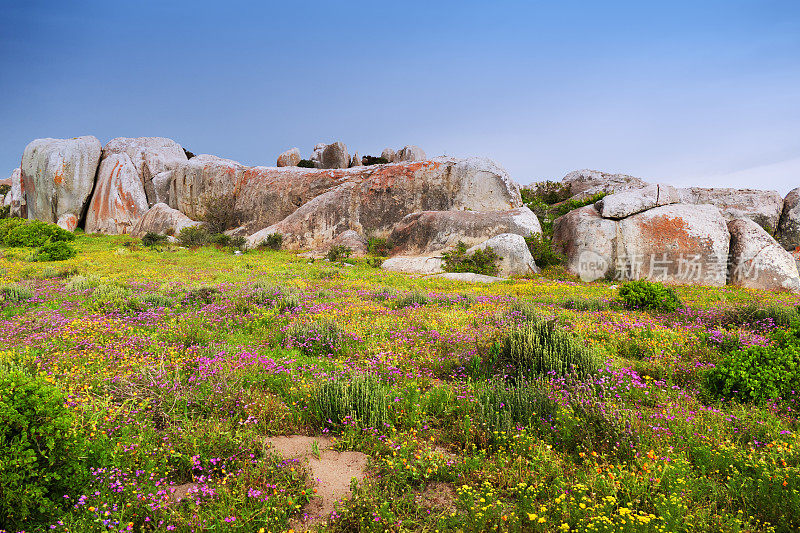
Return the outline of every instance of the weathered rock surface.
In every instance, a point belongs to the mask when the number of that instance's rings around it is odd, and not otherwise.
[[[169,204],[170,192],[174,175],[174,171],[170,170],[170,171],[161,172],[152,178],[153,187],[155,196],[156,203],[162,203]]]
[[[147,137],[129,138],[122,137],[113,139],[107,143],[103,149],[103,158],[116,154],[127,153],[139,176],[147,198],[149,205],[156,204],[157,200],[152,179],[157,175],[163,172],[174,169],[187,161],[187,156],[181,145],[171,139],[160,137]]]
[[[13,170],[10,178],[11,182],[11,189],[7,195],[6,200],[11,207],[10,210],[10,216],[15,217],[27,218],[27,211],[26,200],[24,192],[24,186],[22,179],[21,168],[17,168]]]
[[[571,189],[572,198],[578,199],[587,198],[599,193],[605,193],[610,194],[630,189],[640,189],[646,187],[648,183],[638,178],[623,174],[614,174],[594,170],[584,169],[568,173],[562,180],[562,182],[569,185]]]
[[[361,166],[363,165],[362,161],[362,157],[360,156],[358,152],[356,152],[351,158],[350,167],[356,167]]]
[[[717,188],[706,188],[694,187],[680,190],[682,203],[699,204],[710,204],[718,207],[727,221],[739,218],[747,218],[752,220],[772,233],[777,230],[783,204],[783,198],[775,191],[769,191],[749,189]]]
[[[368,246],[368,242],[366,238],[353,230],[346,230],[333,239],[331,243],[331,248],[335,246],[344,246],[350,249],[354,257],[355,256],[363,256],[367,254]]]
[[[641,189],[630,189],[608,195],[594,204],[597,209],[604,218],[621,219],[655,207],[677,203],[681,201],[679,191],[674,187],[663,184],[651,184]]]
[[[800,276],[793,256],[779,245],[777,241],[755,222],[749,219],[737,219],[727,223],[731,235],[730,248],[731,262],[729,272],[729,284],[756,289],[800,291]]]
[[[483,242],[468,249],[466,253],[471,254],[479,250],[484,250],[490,247],[500,258],[498,266],[499,270],[498,274],[502,277],[521,277],[533,275],[539,272],[539,268],[537,267],[526,243],[524,237],[516,234],[508,233],[504,233],[495,236]]]
[[[327,144],[322,152],[321,161],[323,169],[345,169],[350,167],[350,157],[345,144],[337,141],[337,142],[328,145]]]
[[[383,261],[381,268],[388,271],[400,272],[404,273],[430,275],[443,273],[442,267],[443,261],[441,257],[429,256],[394,256]]]
[[[301,159],[301,155],[299,149],[295,147],[283,152],[278,156],[277,161],[277,167],[282,167],[297,166]]]
[[[389,163],[392,163],[397,161],[398,154],[397,153],[394,149],[389,148],[385,148],[381,153],[381,157],[385,158]]]
[[[66,228],[73,229],[82,215],[88,203],[94,184],[95,175],[100,157],[101,149],[99,140],[91,136],[68,139],[37,139],[28,144],[23,155],[21,167],[21,190],[20,194],[24,194],[28,218],[54,223],[60,223]]]
[[[396,161],[409,161],[426,160],[427,156],[425,152],[419,147],[414,145],[407,145],[398,152],[396,156]]]
[[[800,245],[800,188],[795,188],[788,193],[783,202],[782,212],[779,220],[778,229],[778,240],[782,246],[788,250],[793,250]]]
[[[711,205],[673,204],[652,209],[617,222],[616,265],[617,276],[626,279],[647,279],[672,283],[720,286],[725,284],[730,236],[726,223],[719,209]]]
[[[571,272],[580,276],[585,281],[593,281],[613,274],[616,233],[616,221],[602,218],[593,204],[571,211],[555,220],[553,241],[556,249],[564,255],[567,261],[567,269]]]
[[[439,278],[469,283],[493,283],[507,281],[507,279],[502,277],[482,275],[483,274],[446,272],[447,273],[437,274],[432,277]]]
[[[322,248],[340,233],[349,229],[365,234],[387,237],[395,225],[407,214],[418,211],[438,211],[457,210],[490,211],[508,210],[522,206],[518,186],[500,166],[488,159],[474,158],[464,160],[442,159],[360,167],[348,170],[328,171],[331,179],[341,181],[329,190],[314,197],[283,219],[265,229],[284,234],[284,244],[289,248]],[[325,174],[311,170],[308,176]],[[250,236],[251,242],[258,238],[259,233]]]
[[[210,198],[221,197],[233,194],[237,183],[237,173],[242,172],[245,167],[235,161],[224,159],[212,155],[200,154],[174,168],[172,181],[169,191],[169,205],[195,220],[201,220],[205,212],[205,204]]]
[[[413,213],[406,216],[396,224],[388,238],[398,252],[405,254],[423,254],[452,248],[460,241],[470,246],[478,244],[496,235],[504,233],[512,233],[526,237],[532,235],[542,235],[541,227],[537,217],[529,208],[524,206],[512,210],[483,212],[473,211],[426,211]]]
[[[201,225],[202,223],[191,219],[179,211],[171,208],[167,204],[159,203],[149,209],[133,228],[129,231],[131,236],[140,238],[149,232],[171,236],[178,235],[183,228],[193,226]]]
[[[127,234],[148,210],[148,202],[140,176],[134,164],[126,152],[111,154],[103,158],[98,169],[97,178],[94,192],[88,209],[85,228],[87,233]]]

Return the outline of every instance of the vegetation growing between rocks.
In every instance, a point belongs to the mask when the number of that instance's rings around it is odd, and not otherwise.
[[[490,246],[483,249],[479,249],[472,253],[467,253],[468,248],[465,243],[459,241],[453,251],[442,253],[444,261],[443,268],[446,272],[466,272],[491,276],[496,276],[499,271],[498,262],[500,258]]]
[[[684,306],[673,287],[667,286],[660,282],[652,282],[643,280],[625,282],[619,289],[619,294],[622,300],[629,308],[671,313]]]

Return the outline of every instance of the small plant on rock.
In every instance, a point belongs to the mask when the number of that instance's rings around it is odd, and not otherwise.
[[[337,262],[342,261],[350,257],[352,253],[352,249],[346,246],[342,245],[333,245],[328,251],[325,256],[329,261],[333,262]]]
[[[492,276],[497,275],[499,269],[497,264],[500,258],[491,247],[476,250],[472,255],[467,253],[467,245],[459,241],[454,250],[442,254],[444,261],[443,269],[447,272],[468,272]]]
[[[305,159],[301,159],[298,163],[297,166],[303,168],[315,168],[315,165],[313,161]]]
[[[283,235],[280,233],[271,233],[259,244],[259,248],[275,250],[280,250],[282,246],[283,242]]]

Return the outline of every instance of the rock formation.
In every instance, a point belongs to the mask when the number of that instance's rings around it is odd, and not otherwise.
[[[159,203],[149,209],[131,230],[130,235],[134,237],[141,237],[149,232],[171,236],[177,236],[183,228],[187,227],[200,225],[200,222],[194,221],[179,211],[171,208],[167,204]]]
[[[85,230],[89,233],[123,234],[129,233],[133,226],[138,222],[148,209],[148,203],[141,177],[136,167],[126,152],[111,153],[102,159],[97,174],[97,180],[87,214]]]
[[[279,155],[277,161],[277,167],[281,167],[296,166],[300,162],[301,158],[300,152],[298,148],[292,148],[284,152]]]
[[[743,218],[734,220],[728,223],[731,238],[730,249],[731,260],[729,270],[729,284],[756,289],[796,291],[800,289],[800,276],[793,256],[785,250],[760,226],[751,220]]]

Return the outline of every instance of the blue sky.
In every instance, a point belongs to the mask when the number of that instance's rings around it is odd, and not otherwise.
[[[18,165],[25,145],[34,138],[95,135],[104,143],[116,136],[167,136],[196,153],[211,153],[250,164],[273,165],[279,152],[296,145],[308,157],[315,143],[341,140],[360,154],[378,154],[385,146],[419,145],[430,155],[482,155],[498,160],[519,183],[558,178],[581,167],[620,172],[675,184],[773,188],[785,192],[800,185],[800,1],[724,1],[396,2],[167,2],[0,1],[0,174],[7,175]]]

